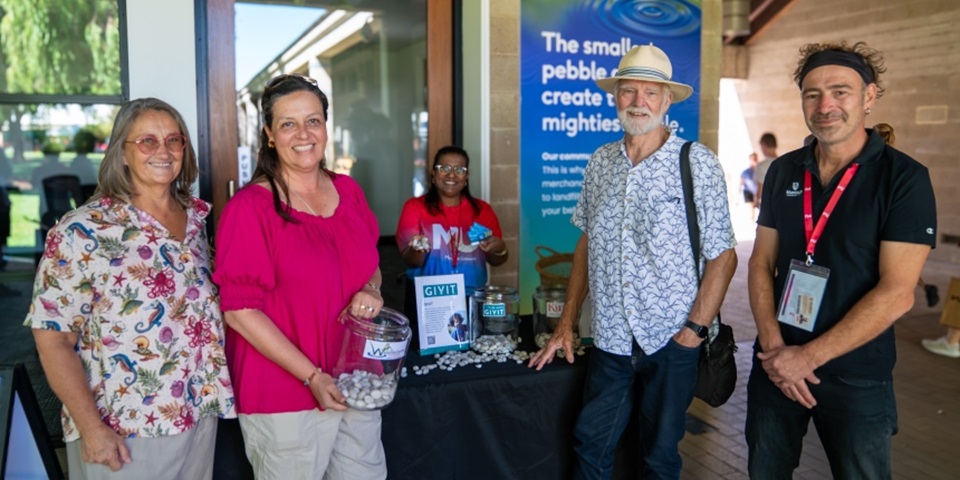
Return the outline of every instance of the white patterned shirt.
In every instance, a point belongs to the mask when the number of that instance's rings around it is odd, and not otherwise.
[[[78,333],[77,350],[101,420],[125,438],[150,438],[185,433],[204,417],[235,418],[233,386],[227,368],[224,338],[224,328],[217,288],[212,281],[205,221],[211,206],[195,197],[187,211],[186,236],[181,243],[163,225],[147,213],[131,205],[106,196],[67,213],[47,235],[43,257],[38,266],[32,302],[24,324],[33,328]],[[65,405],[61,415],[65,442],[81,438],[73,419]]]
[[[680,151],[684,141],[671,132],[667,143],[634,167],[627,154],[623,140],[603,145],[594,153],[585,170],[583,187],[571,222],[587,234],[589,283],[593,307],[593,336],[596,347],[613,354],[630,355],[634,338],[648,356],[667,344],[688,317],[698,291],[698,283],[689,239],[679,164]],[[701,243],[701,274],[706,260],[715,258],[736,244],[730,219],[724,174],[716,156],[700,143],[693,143],[690,158]]]

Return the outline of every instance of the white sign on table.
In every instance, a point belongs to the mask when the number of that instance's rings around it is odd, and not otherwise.
[[[425,355],[451,350],[467,350],[470,346],[470,333],[469,316],[467,312],[463,274],[452,274],[450,275],[423,276],[414,278],[417,305],[420,354]]]

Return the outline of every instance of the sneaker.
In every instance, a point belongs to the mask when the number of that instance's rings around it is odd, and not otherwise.
[[[933,307],[939,302],[939,298],[938,287],[934,285],[925,285],[924,289],[927,301],[928,307]]]
[[[960,358],[960,344],[949,344],[946,337],[942,337],[935,340],[923,339],[922,344],[925,349],[932,353],[952,358]]]

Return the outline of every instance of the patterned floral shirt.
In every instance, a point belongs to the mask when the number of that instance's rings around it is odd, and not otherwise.
[[[210,206],[196,197],[187,211],[186,239],[181,243],[150,215],[120,200],[104,198],[70,212],[49,232],[35,282],[33,299],[25,324],[31,328],[75,332],[80,336],[76,348],[103,421],[125,437],[155,437],[178,434],[191,429],[200,417],[234,417],[234,398],[224,352],[224,328],[215,285],[211,279],[209,249],[203,225]],[[80,436],[66,407],[62,414],[65,441],[74,441]]]
[[[651,355],[667,344],[687,318],[698,291],[698,283],[688,233],[679,164],[680,149],[685,142],[672,132],[667,142],[649,157],[633,166],[627,154],[623,140],[601,146],[593,155],[585,170],[583,188],[571,222],[586,233],[588,240],[589,288],[593,305],[593,333],[595,345],[605,351],[621,355],[630,355],[634,338],[646,354]],[[716,157],[703,145],[695,143],[689,151],[701,241],[701,273],[705,259],[713,259],[736,244],[730,219],[724,174]]]

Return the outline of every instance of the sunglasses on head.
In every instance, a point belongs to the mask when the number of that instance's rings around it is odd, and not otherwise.
[[[165,145],[167,149],[170,153],[178,153],[183,151],[187,143],[186,136],[179,134],[172,134],[166,137],[162,140],[153,135],[143,135],[132,141],[126,141],[123,143],[132,143],[136,144],[138,149],[141,153],[149,155],[157,152],[161,144]]]
[[[265,90],[275,87],[285,81],[293,79],[297,79],[305,81],[311,84],[315,87],[318,87],[318,84],[316,80],[310,77],[296,73],[291,74],[282,74],[275,77],[268,81],[265,86]]]

